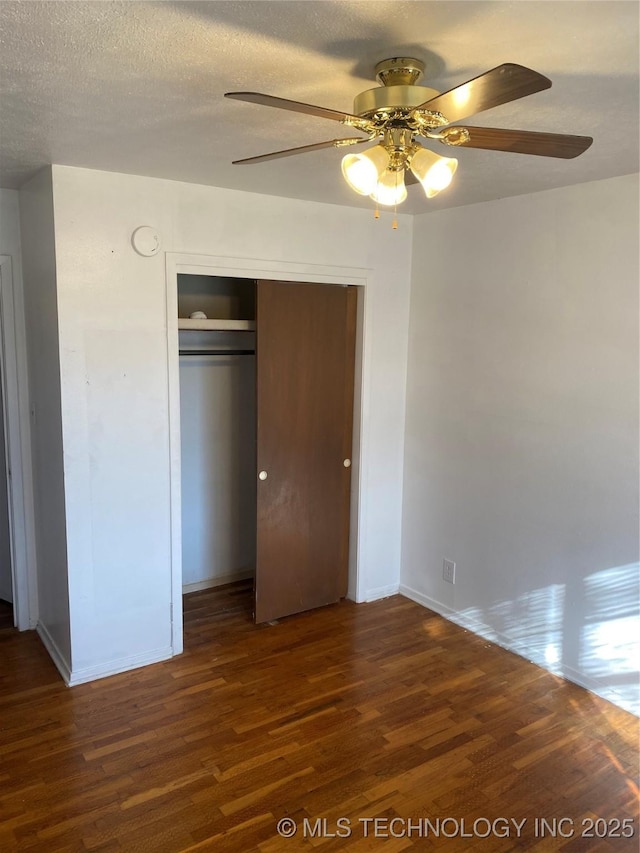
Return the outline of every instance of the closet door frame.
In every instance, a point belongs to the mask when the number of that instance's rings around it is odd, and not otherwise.
[[[178,274],[185,274],[314,283],[341,286],[358,286],[354,389],[353,444],[351,485],[348,598],[358,602],[364,600],[363,580],[359,558],[363,531],[367,529],[364,487],[367,470],[373,463],[368,454],[368,424],[363,415],[367,408],[371,379],[369,343],[366,333],[366,313],[367,291],[373,273],[369,269],[218,256],[166,253],[167,361],[169,404],[170,523],[172,655],[183,652],[181,489],[180,403],[177,308]]]

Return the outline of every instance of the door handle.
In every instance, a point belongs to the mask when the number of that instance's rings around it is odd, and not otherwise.
[[[344,459],[343,464],[345,468],[349,468],[351,465],[351,460],[347,458],[348,459]]]
[[[258,476],[261,481],[263,481],[267,479],[268,475],[266,471],[265,470],[261,470]]]

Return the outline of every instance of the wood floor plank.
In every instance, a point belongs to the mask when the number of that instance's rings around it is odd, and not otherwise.
[[[638,718],[477,637],[399,595],[363,606],[345,602],[257,628],[251,621],[251,584],[245,582],[185,596],[185,653],[179,658],[71,689],[65,688],[35,633],[0,628],[0,852],[5,853],[48,853],[110,851],[167,853],[324,851],[422,850],[499,853],[512,850],[620,853],[638,850]],[[365,832],[366,821],[378,818],[383,826],[406,827],[409,820],[492,820],[504,815],[528,820],[521,837],[474,839],[406,833],[376,837]],[[588,818],[632,820],[633,837],[583,839],[535,835],[534,819],[573,819],[575,827]],[[294,838],[280,838],[275,824],[285,816],[298,823]],[[341,817],[350,823],[349,837],[339,837],[332,831]],[[310,833],[318,818],[326,820],[322,833]]]

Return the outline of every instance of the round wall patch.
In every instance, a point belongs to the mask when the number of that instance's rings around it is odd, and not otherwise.
[[[157,230],[150,226],[140,226],[133,232],[131,240],[132,245],[136,252],[142,256],[148,257],[156,255],[160,250],[161,247],[160,236]]]

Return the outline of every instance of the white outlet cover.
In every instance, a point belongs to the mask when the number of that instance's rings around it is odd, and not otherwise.
[[[456,566],[455,562],[445,559],[443,561],[443,579],[447,582],[455,584],[455,572]]]

